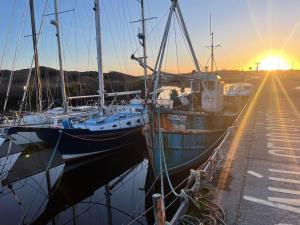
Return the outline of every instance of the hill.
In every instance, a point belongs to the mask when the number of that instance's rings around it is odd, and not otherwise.
[[[80,72],[76,71],[64,71],[65,75],[66,91],[68,96],[97,94],[98,86],[97,72],[93,71]],[[104,74],[105,92],[110,92],[130,90],[140,90],[144,87],[143,81],[141,78],[118,72],[112,71]],[[61,99],[59,71],[55,69],[46,67],[40,67],[43,91],[43,95],[55,99]],[[13,72],[13,78],[8,105],[8,109],[15,109],[22,97],[24,88],[29,71],[29,69],[21,69]],[[11,71],[7,70],[2,70],[0,76],[0,107],[2,108],[4,101]],[[35,94],[34,69],[33,69],[29,88],[29,92],[33,103],[35,100],[34,98]]]

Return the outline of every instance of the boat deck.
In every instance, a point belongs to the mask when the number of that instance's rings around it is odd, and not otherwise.
[[[299,98],[300,94],[300,79],[289,76],[281,76],[269,75],[262,83],[242,118],[233,138],[227,146],[227,158],[216,182],[216,200],[227,212],[227,224],[235,224],[250,225],[254,224],[275,225],[290,225],[300,224],[300,102]]]

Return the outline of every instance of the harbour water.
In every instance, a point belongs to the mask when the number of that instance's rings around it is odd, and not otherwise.
[[[15,140],[7,140],[0,146],[0,162],[1,180],[0,203],[5,205],[0,212],[1,224],[75,224],[149,224],[153,223],[152,199],[151,198],[154,179],[148,167],[148,161],[146,145],[138,146],[134,148],[123,148],[111,153],[79,160],[71,163],[64,163],[59,153],[45,143],[32,143],[24,145],[24,137],[16,133]],[[170,99],[171,90],[176,90],[179,96],[189,93],[189,88],[181,88],[173,86],[165,86],[160,95],[162,99]]]
[[[145,184],[148,162],[144,154],[145,146],[140,146],[135,149],[124,149],[102,157],[96,157],[87,160],[83,160],[70,164],[64,164],[57,154],[53,156],[53,149],[45,149],[45,147],[32,144],[24,149],[22,153],[17,154],[1,158],[1,175],[2,183],[0,197],[0,201],[2,206],[0,212],[1,224],[56,224],[146,224],[146,216],[141,216],[135,220],[136,217],[144,213],[145,209]],[[7,151],[6,147],[17,148],[13,143],[6,143],[1,147],[1,151]],[[53,158],[52,163],[47,173],[46,171],[52,156]]]

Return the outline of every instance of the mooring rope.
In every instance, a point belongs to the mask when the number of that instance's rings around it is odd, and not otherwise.
[[[117,133],[121,133],[121,135],[115,137],[107,138],[100,138],[96,139],[80,137],[81,136],[71,134],[62,130],[64,134],[65,134],[74,138],[87,141],[92,141],[96,142],[99,141],[103,141],[116,140],[116,139],[124,137],[136,132],[138,130],[142,127],[139,126],[130,131],[128,131],[125,133],[124,133],[121,131]],[[96,135],[98,134],[93,134],[88,136],[97,136],[100,134]],[[108,134],[103,134],[106,136],[108,136]],[[110,134],[113,135],[113,134],[114,133]],[[87,134],[82,134],[85,135]]]

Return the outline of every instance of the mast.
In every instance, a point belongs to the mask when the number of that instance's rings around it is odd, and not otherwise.
[[[215,71],[214,70],[215,60],[214,53],[214,49],[217,47],[221,47],[221,45],[220,44],[216,45],[214,45],[214,32],[212,30],[212,17],[210,13],[210,31],[211,41],[211,45],[207,47],[211,49],[211,54],[210,58],[211,62],[211,72]]]
[[[51,24],[54,25],[56,28],[56,34],[58,47],[59,61],[59,65],[60,69],[59,71],[61,82],[61,89],[63,104],[64,112],[67,112],[67,107],[68,105],[66,95],[65,84],[63,67],[62,60],[61,48],[60,31],[59,27],[60,25],[59,21],[58,4],[57,0],[54,0],[55,14],[55,18],[54,22],[52,19]]]
[[[96,36],[97,56],[98,72],[99,92],[99,97],[100,107],[103,109],[105,105],[104,98],[104,87],[103,72],[102,53],[101,33],[100,13],[100,5],[99,0],[94,0],[94,6],[95,16]]]
[[[154,87],[154,94],[152,98],[153,100],[157,98],[157,94],[156,90],[158,89],[159,79],[160,81],[161,69],[162,65],[166,47],[168,35],[169,33],[171,22],[172,17],[173,13],[177,12],[180,25],[181,25],[183,32],[183,34],[187,42],[197,73],[200,74],[201,72],[200,66],[198,61],[196,57],[195,51],[194,51],[192,43],[190,39],[188,31],[186,27],[182,13],[177,0],[171,0],[172,5],[171,5],[168,17],[160,47],[156,62],[154,69],[155,78]]]
[[[38,112],[42,111],[42,88],[40,72],[38,57],[37,45],[37,41],[36,36],[37,35],[36,30],[35,21],[34,4],[33,0],[29,0],[31,17],[31,18],[32,38],[34,51],[35,70],[36,86],[36,90],[37,106],[37,110]]]
[[[211,44],[211,72],[215,71],[214,70],[214,33],[212,32],[211,21],[211,13],[210,15],[210,28]]]
[[[143,52],[144,66],[144,77],[145,93],[145,100],[148,92],[147,79],[147,60],[146,43],[146,35],[145,24],[144,7],[144,0],[140,0],[141,6],[142,22],[142,28],[143,40],[142,44],[143,48]]]

